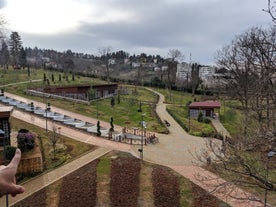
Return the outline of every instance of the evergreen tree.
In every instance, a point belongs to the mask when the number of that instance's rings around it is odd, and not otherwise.
[[[121,100],[120,97],[120,91],[118,90],[117,102],[119,105]]]
[[[115,104],[115,100],[113,96],[111,99],[111,103],[110,103],[112,108],[113,108]]]
[[[100,130],[101,126],[100,125],[100,121],[98,119],[97,126],[97,136],[101,136],[101,131]]]
[[[7,68],[9,60],[10,57],[7,43],[6,43],[3,39],[1,43],[0,58],[0,64]]]
[[[46,82],[46,78],[47,80],[46,75],[45,73],[44,73],[43,77],[43,81]]]
[[[20,35],[19,36],[18,32],[12,32],[10,36],[9,45],[10,48],[11,62],[13,65],[18,65],[20,60],[20,56],[21,52],[20,54],[22,47],[22,41]]]
[[[114,131],[113,118],[114,117],[111,117],[110,124],[111,127],[109,131],[112,132]]]
[[[26,52],[23,47],[20,49],[19,59],[19,63],[23,68],[24,69],[26,67],[27,63],[27,57]]]

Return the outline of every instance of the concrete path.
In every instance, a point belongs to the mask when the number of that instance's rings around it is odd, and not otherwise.
[[[201,155],[203,151],[207,148],[206,146],[209,139],[207,138],[203,138],[190,135],[174,120],[166,110],[166,106],[164,103],[164,99],[165,99],[163,95],[151,89],[147,88],[149,90],[159,95],[159,101],[156,108],[156,111],[161,120],[166,120],[171,124],[168,128],[170,133],[168,135],[162,134],[157,134],[160,143],[156,145],[150,145],[144,149],[144,159],[151,162],[163,165],[190,165],[195,163],[200,164],[197,156]],[[221,142],[218,140],[213,140],[216,142]]]
[[[260,200],[252,194],[246,192],[234,185],[229,183],[223,179],[212,173],[198,166],[194,165],[192,166],[168,166],[188,179],[208,192],[210,192],[215,196],[226,203],[233,207],[259,207],[264,205],[261,202],[248,200],[248,198]],[[226,184],[228,185],[221,185]]]
[[[4,87],[8,87],[9,86],[22,84],[27,83],[31,83],[29,84],[36,82],[42,82],[42,79],[38,79],[36,80],[32,80],[20,82],[13,83],[2,85],[0,86],[1,88]]]
[[[152,145],[150,144],[144,147],[144,160],[155,163],[171,167],[171,168],[198,185],[207,190],[211,191],[210,186],[203,182],[199,182],[198,177],[198,173],[202,176],[208,175],[211,173],[196,165],[194,165],[195,163],[199,164],[197,156],[201,154],[202,150],[206,149],[207,138],[194,137],[186,133],[174,120],[167,112],[165,104],[163,104],[164,100],[164,96],[156,92],[160,97],[156,110],[162,121],[165,119],[172,125],[169,128],[170,134],[166,135],[162,134],[156,134],[160,142],[159,144]],[[79,130],[67,127],[64,125],[60,125],[62,134],[71,138],[87,143],[106,148],[110,150],[118,150],[128,152],[137,157],[139,156],[138,150],[141,146],[133,146],[121,143],[111,141],[101,138],[92,136]],[[45,119],[18,110],[14,110],[13,115],[15,117],[44,128],[45,126]],[[221,196],[214,194],[232,206],[251,206],[260,206],[260,203],[256,202],[249,205],[248,201],[239,202],[233,201],[227,196]],[[86,120],[93,123],[95,119],[69,112],[65,110],[52,107],[53,111],[59,112],[82,120]],[[6,95],[28,103],[32,101],[6,93]],[[44,104],[33,101],[36,105],[44,107],[46,106]],[[215,175],[212,175],[214,179],[224,182]],[[245,196],[247,193],[235,188],[238,192],[242,192]],[[49,127],[53,123],[49,122]],[[213,140],[219,143],[221,141]],[[121,128],[117,126],[119,130]]]
[[[92,161],[104,155],[110,151],[110,149],[100,147],[100,148],[97,149],[91,152],[84,155],[79,158],[68,163],[56,169],[49,172],[47,172],[26,182],[22,184],[25,188],[25,192],[14,197],[9,196],[9,202],[10,204],[14,204],[45,187],[51,184],[67,175],[76,170],[86,165]],[[0,206],[5,206],[5,197],[0,198]]]
[[[212,119],[211,121],[217,132],[220,134],[225,138],[225,137],[229,137],[230,139],[231,135],[230,134],[224,127],[218,119]]]

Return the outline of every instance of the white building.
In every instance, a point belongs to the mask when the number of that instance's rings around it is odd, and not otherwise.
[[[189,76],[190,78],[191,73],[191,69],[192,69],[191,65],[187,63],[179,63],[178,65],[177,63],[177,67],[176,78],[179,80],[186,80]]]
[[[212,66],[201,66],[199,69],[199,76],[202,80],[206,79],[210,79],[209,78],[214,76],[216,68]]]
[[[138,62],[132,62],[132,68],[136,68],[140,67],[141,64]]]

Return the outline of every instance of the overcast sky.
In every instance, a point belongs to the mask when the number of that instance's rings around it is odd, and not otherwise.
[[[70,49],[75,52],[80,52],[98,55],[99,48],[111,46],[113,51],[123,50],[132,54],[138,54],[142,52],[154,55],[158,54],[167,58],[169,49],[179,49],[185,56],[184,62],[193,61],[202,64],[215,64],[214,56],[218,50],[228,43],[237,35],[254,26],[266,27],[272,24],[270,16],[261,10],[267,8],[267,0],[0,0],[0,12],[5,18],[8,23],[5,27],[10,31],[17,31],[21,36],[24,47],[34,47],[64,51]]]

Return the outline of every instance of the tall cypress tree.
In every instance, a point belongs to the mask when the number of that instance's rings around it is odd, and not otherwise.
[[[10,37],[9,44],[11,59],[11,64],[15,65],[19,65],[20,61],[20,58],[22,46],[22,41],[20,36],[17,31],[16,33],[15,31],[11,33]]]

